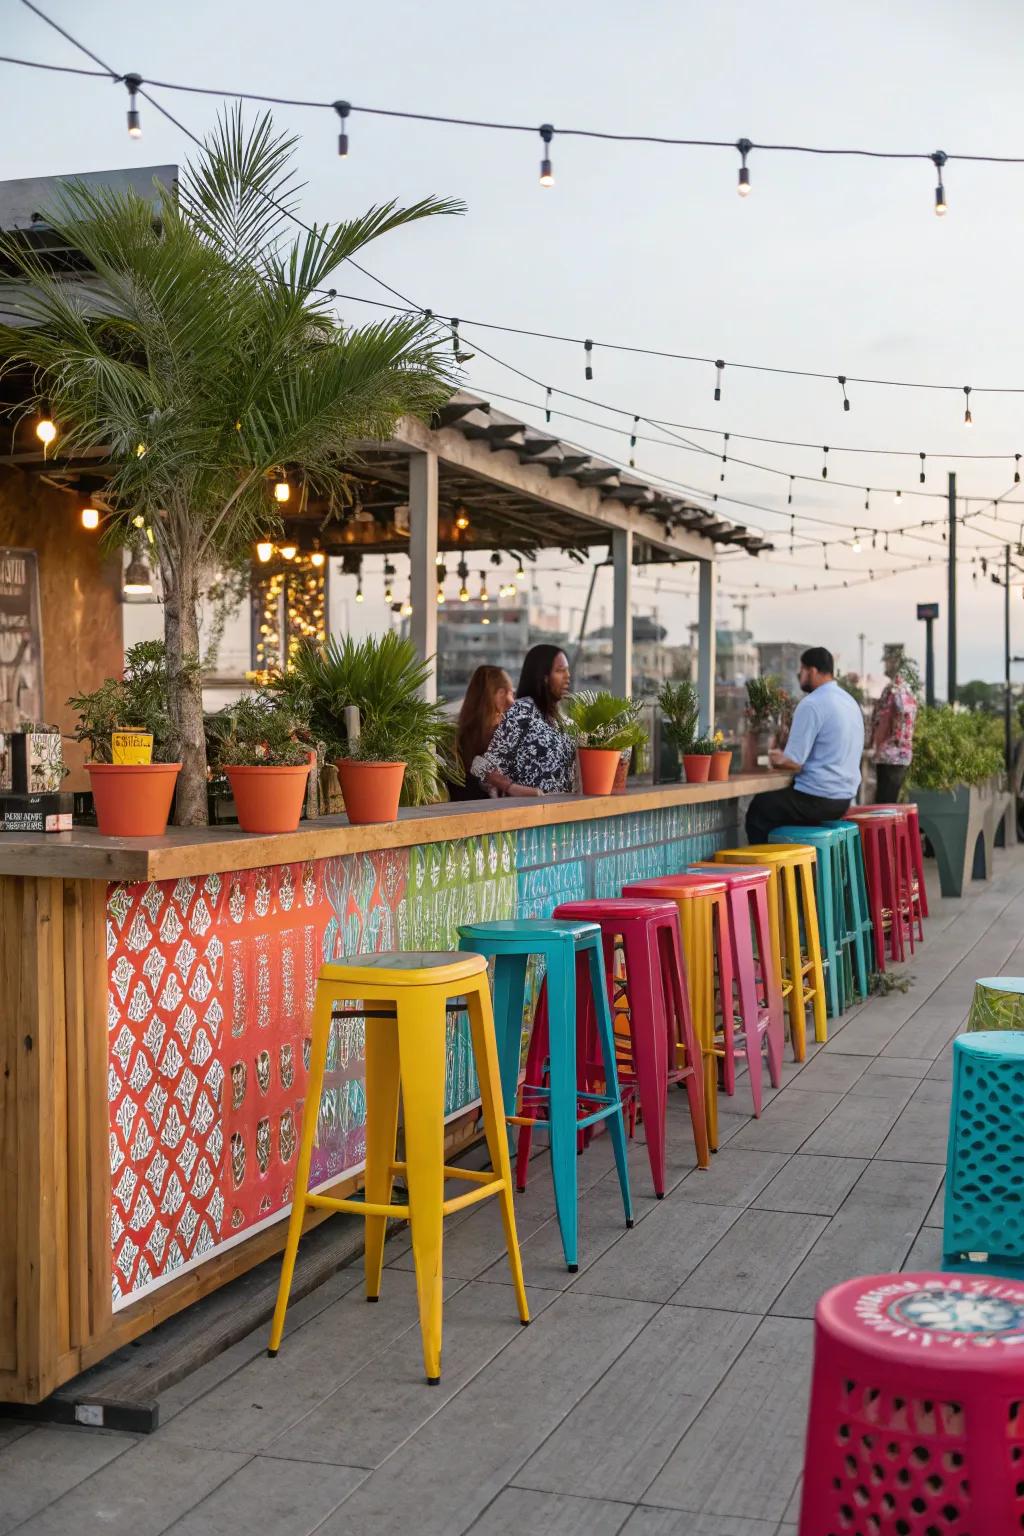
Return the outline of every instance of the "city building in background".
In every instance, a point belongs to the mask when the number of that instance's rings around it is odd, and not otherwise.
[[[808,648],[810,643],[782,642],[759,642],[756,647],[759,657],[760,675],[777,677],[785,689],[792,695],[799,694],[799,679],[800,655]]]
[[[694,652],[690,645],[665,645],[667,630],[651,616],[635,614],[632,620],[633,660],[631,693],[634,697],[647,699],[655,696],[665,681],[693,676]],[[610,688],[612,672],[613,631],[610,626],[602,626],[585,636],[573,665],[577,688],[589,689]]]

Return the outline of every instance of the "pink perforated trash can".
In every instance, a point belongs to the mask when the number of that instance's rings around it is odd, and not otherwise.
[[[1024,1531],[1024,1283],[988,1275],[910,1273],[857,1278],[828,1291],[819,1301],[816,1313],[814,1368],[799,1536],[1016,1536]]]

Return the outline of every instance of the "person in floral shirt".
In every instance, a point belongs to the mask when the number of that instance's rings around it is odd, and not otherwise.
[[[889,681],[875,707],[872,725],[872,740],[876,769],[876,804],[891,804],[897,801],[912,758],[914,729],[919,702],[910,684],[904,649],[901,645],[885,645],[883,655],[883,666]]]

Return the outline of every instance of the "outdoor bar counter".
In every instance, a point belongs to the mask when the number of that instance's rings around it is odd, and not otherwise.
[[[232,829],[172,830],[158,839],[111,839],[85,828],[63,835],[0,835],[0,1401],[36,1402],[102,1357],[282,1247],[308,1068],[311,1008],[322,961],[368,949],[454,949],[458,924],[473,920],[548,915],[559,901],[618,893],[624,882],[672,872],[737,840],[740,797],[789,782],[788,774],[758,773],[715,784],[639,786],[608,797],[557,796],[438,806],[402,813],[398,823],[352,828],[342,816],[306,821],[293,835],[249,836]],[[335,1025],[313,1171],[322,1187],[356,1187],[364,1160],[363,1024],[339,1020]],[[464,1025],[450,1022],[448,1105],[453,1146],[473,1133],[476,1086]]]

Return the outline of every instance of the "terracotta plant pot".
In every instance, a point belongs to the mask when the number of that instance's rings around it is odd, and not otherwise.
[[[709,781],[712,760],[711,755],[703,754],[683,754],[683,762],[685,782],[700,783]]]
[[[717,782],[727,780],[729,776],[732,758],[732,753],[729,749],[714,752],[710,759],[710,765],[709,780]]]
[[[148,837],[164,835],[181,763],[145,765],[87,764],[100,834],[112,836]]]
[[[616,749],[578,747],[578,754],[582,794],[590,795],[605,795],[611,793],[622,754]]]
[[[292,832],[297,829],[305,798],[310,769],[308,763],[294,765],[266,766],[226,766],[224,770],[229,781],[234,799],[240,829],[245,832],[267,834]]]
[[[399,805],[405,770],[405,762],[367,762],[340,758],[336,763],[346,813],[351,824],[360,825],[397,821]]]
[[[632,753],[631,749],[627,749],[621,755],[616,770],[612,789],[612,793],[621,793],[626,791],[628,775]]]

